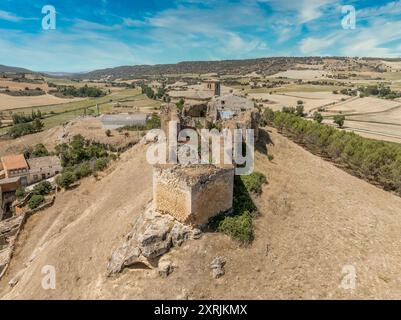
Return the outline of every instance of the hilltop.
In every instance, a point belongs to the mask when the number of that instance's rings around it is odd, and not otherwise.
[[[401,223],[398,218],[401,199],[350,175],[306,151],[273,130],[270,134],[274,144],[269,151],[275,158],[271,163],[264,154],[256,153],[256,169],[267,175],[269,184],[265,186],[261,197],[255,199],[261,215],[255,220],[255,240],[251,246],[242,247],[229,237],[219,233],[207,233],[199,240],[188,241],[181,249],[171,251],[167,256],[174,264],[174,272],[166,279],[161,279],[155,270],[127,270],[116,278],[106,278],[106,266],[113,249],[122,243],[126,234],[152,196],[152,171],[145,159],[145,146],[138,145],[123,154],[121,159],[98,181],[88,177],[77,189],[57,195],[56,205],[29,219],[17,243],[15,255],[5,277],[0,282],[0,298],[95,299],[171,299],[180,298],[223,299],[252,299],[381,298],[398,298],[400,293],[399,266],[401,262],[399,235]],[[41,267],[49,264],[55,266],[57,271],[57,290],[42,290],[41,285],[42,276]],[[346,265],[354,265],[357,270],[357,290],[348,291],[341,288],[342,268]],[[227,258],[226,275],[216,281],[210,274],[209,264],[219,254]],[[11,290],[7,284],[11,277],[26,267],[25,273],[18,284]]]
[[[33,74],[36,73],[32,71],[24,68],[16,67],[1,65],[0,66],[0,73],[26,73]]]

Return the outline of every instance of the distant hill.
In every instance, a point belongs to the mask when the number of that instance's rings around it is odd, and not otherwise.
[[[10,66],[0,65],[0,73],[33,73],[37,73],[30,70],[24,68],[14,67]]]
[[[203,74],[208,73],[229,74],[246,74],[256,72],[269,75],[286,70],[298,63],[316,64],[321,63],[322,58],[318,57],[297,58],[283,57],[278,58],[266,58],[242,60],[208,61],[188,61],[175,64],[144,65],[130,66],[124,66],[113,68],[109,68],[76,75],[74,77],[81,79],[122,79],[143,78],[162,75],[185,74]]]
[[[393,59],[346,57],[270,57],[266,58],[239,60],[211,61],[187,61],[174,64],[143,65],[129,66],[123,66],[92,71],[87,73],[76,74],[72,77],[79,79],[97,80],[102,79],[112,80],[119,79],[131,79],[146,78],[164,75],[200,74],[215,73],[219,75],[245,75],[255,73],[267,76],[283,71],[291,69],[301,69],[307,66],[319,65],[323,66],[323,70],[348,71],[371,71],[382,72],[386,71],[386,66],[382,64],[384,60],[398,61],[400,59]]]

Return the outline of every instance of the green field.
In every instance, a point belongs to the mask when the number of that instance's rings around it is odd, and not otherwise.
[[[42,121],[47,129],[57,126],[72,120],[80,116],[94,114],[97,112],[96,105],[98,105],[100,113],[105,113],[113,107],[112,103],[119,102],[125,102],[147,100],[147,104],[152,108],[160,106],[160,102],[158,101],[152,100],[143,95],[139,89],[129,89],[117,92],[104,97],[87,99],[85,100],[58,105],[51,105],[25,108],[21,109],[16,109],[15,112],[29,114],[33,111],[40,110],[45,117]],[[0,134],[4,134],[8,131],[9,127],[4,127],[0,129]]]
[[[245,89],[246,94],[247,93],[268,93],[273,92],[277,93],[290,92],[333,92],[334,90],[338,90],[338,91],[344,88],[345,87],[337,86],[314,85],[308,85],[310,84],[304,85],[292,84],[290,85],[274,88],[265,88]]]
[[[10,112],[17,113],[26,114],[30,114],[34,111],[41,110],[42,114],[53,113],[60,113],[77,110],[83,109],[105,103],[122,101],[125,99],[129,99],[134,97],[142,95],[139,89],[128,89],[117,92],[111,94],[103,97],[95,98],[89,98],[84,100],[71,102],[63,104],[49,105],[30,107],[25,108],[11,109],[3,111],[4,115]]]

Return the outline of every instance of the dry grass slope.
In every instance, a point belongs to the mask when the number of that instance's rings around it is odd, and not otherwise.
[[[116,279],[106,279],[105,270],[109,255],[118,245],[151,196],[151,170],[144,157],[144,147],[139,145],[124,154],[122,159],[101,181],[95,182],[90,178],[75,190],[59,195],[54,206],[35,216],[29,221],[17,244],[17,251],[5,278],[0,281],[0,297],[5,298],[61,298],[164,299],[181,297],[218,299],[327,298],[353,299],[360,298],[397,298],[401,295],[400,270],[401,256],[400,227],[401,199],[354,177],[302,149],[287,139],[272,132],[271,137],[275,145],[270,151],[275,157],[271,163],[265,155],[257,154],[256,169],[266,174],[269,181],[261,197],[255,199],[262,215],[255,221],[255,241],[250,247],[241,247],[227,236],[220,234],[205,234],[201,240],[187,242],[183,247],[168,254],[166,258],[174,262],[175,270],[167,279],[161,279],[153,270],[128,270]],[[357,267],[357,290],[349,291],[340,288],[342,266],[351,264]],[[46,264],[55,265],[57,272],[57,289],[45,291],[41,287],[41,268]],[[209,264],[218,254],[227,257],[226,275],[218,280],[211,279]],[[26,273],[14,288],[10,289],[7,284],[10,278],[27,265]]]

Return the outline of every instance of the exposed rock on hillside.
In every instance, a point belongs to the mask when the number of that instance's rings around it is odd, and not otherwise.
[[[193,229],[175,220],[171,216],[161,214],[155,211],[153,205],[149,204],[148,206],[138,219],[130,233],[126,236],[126,240],[121,247],[115,250],[112,255],[107,267],[107,272],[110,277],[120,272],[125,268],[145,267],[150,268],[159,267],[161,275],[167,277],[171,270],[171,264],[165,264],[159,265],[159,259],[173,247],[181,246],[183,242],[189,239],[194,239],[199,238],[199,229]]]

